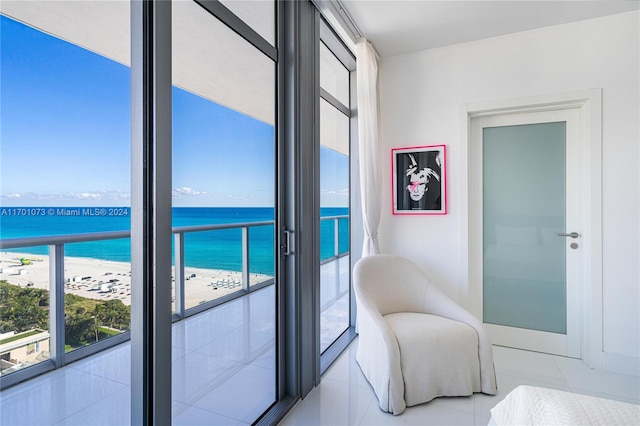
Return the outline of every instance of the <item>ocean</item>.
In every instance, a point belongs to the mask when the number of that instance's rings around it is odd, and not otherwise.
[[[130,209],[109,207],[0,207],[0,238],[5,239],[130,230]],[[241,228],[225,230],[189,233],[185,234],[185,266],[241,271]],[[227,207],[205,208],[183,208],[172,208],[172,227],[253,222],[266,222],[274,220],[274,208],[239,208]],[[270,275],[274,275],[274,229],[272,225],[253,227],[249,230],[250,272]],[[130,239],[65,244],[65,256],[92,258],[126,262],[130,262]],[[334,220],[322,220],[320,230],[320,243],[321,261],[334,256],[335,227]],[[339,253],[349,251],[349,226],[347,218],[338,220]],[[321,217],[348,215],[348,208],[321,208]],[[41,255],[48,255],[48,246],[4,250]]]

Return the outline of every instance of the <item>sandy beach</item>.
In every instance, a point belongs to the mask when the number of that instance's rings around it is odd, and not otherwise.
[[[87,258],[65,257],[65,292],[88,298],[102,300],[120,299],[126,305],[131,305],[131,268],[129,263]],[[189,308],[242,289],[242,277],[240,272],[211,269],[194,268],[185,266],[185,307]],[[49,257],[45,255],[38,255],[10,252],[1,252],[0,257],[0,280],[4,280],[11,284],[23,287],[28,286],[49,290]],[[255,285],[271,279],[271,276],[251,273],[249,285]],[[22,264],[21,259],[28,259],[30,264]],[[175,288],[171,291],[175,294]]]

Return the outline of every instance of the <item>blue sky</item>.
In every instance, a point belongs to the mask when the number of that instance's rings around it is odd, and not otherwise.
[[[125,206],[130,204],[130,140],[129,69],[125,66],[1,16],[0,81],[0,205],[5,206]],[[175,87],[173,93],[173,206],[272,206],[274,202],[274,171],[275,163],[274,130],[272,126]],[[348,157],[327,149],[321,149],[322,206],[348,206]]]

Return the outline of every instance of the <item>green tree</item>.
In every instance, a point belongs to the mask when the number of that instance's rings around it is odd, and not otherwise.
[[[5,281],[0,281],[0,332],[7,332],[11,331],[20,332],[29,330],[35,328],[48,330],[48,291],[42,289],[30,288],[23,288],[9,284]]]
[[[94,313],[99,323],[115,329],[124,330],[128,330],[130,327],[130,307],[123,304],[121,300],[113,299],[96,306]]]
[[[76,314],[66,316],[65,327],[65,343],[70,345],[73,347],[80,347],[91,343],[97,341],[95,329],[95,322],[93,316],[87,314],[81,307]]]
[[[72,294],[65,294],[65,342],[72,347],[79,347],[98,341],[100,337],[99,327],[100,325],[119,330],[130,330],[130,307],[123,304],[121,300],[114,299],[103,302],[98,300],[86,298]],[[0,332],[7,332],[11,331],[20,332],[35,328],[49,330],[49,291],[30,287],[24,288],[10,284],[5,281],[0,281]]]

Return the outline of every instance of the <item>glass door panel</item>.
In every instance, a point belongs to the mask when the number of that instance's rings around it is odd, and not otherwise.
[[[564,334],[567,330],[566,265],[566,239],[558,236],[566,230],[566,122],[536,124],[483,128],[483,280],[484,286],[483,307],[484,319],[486,323]]]
[[[275,13],[275,2],[271,0],[220,0],[221,3],[233,13],[254,29],[257,33],[273,46],[276,44]]]
[[[174,410],[174,419],[184,415],[194,406],[212,413],[207,424],[252,423],[276,401],[276,294],[274,286],[275,130],[275,62],[199,4],[190,2],[173,2],[173,112],[173,194],[174,272],[176,299],[176,313],[187,318],[174,326],[174,351],[173,399],[179,403]],[[243,19],[250,10],[237,2],[224,2]],[[271,12],[270,19],[274,20],[274,2],[259,2]]]
[[[350,281],[349,228],[350,160],[349,156],[350,144],[350,118],[342,111],[349,110],[349,72],[322,42],[321,49],[320,83],[322,89],[329,93],[320,99],[320,254],[321,261],[320,276],[320,343],[322,353],[350,326]]]
[[[77,2],[4,2],[0,19],[0,62],[2,66],[1,92],[0,239],[15,239],[14,247],[1,250],[0,263],[0,374],[4,376],[53,359],[68,361],[124,340],[130,327],[130,192],[131,188],[130,129],[129,6],[118,2],[101,2],[89,10]],[[117,239],[107,236],[112,231],[122,231]],[[28,240],[39,237],[41,243],[34,247]],[[75,242],[73,236],[83,234],[82,242]]]
[[[347,70],[338,59],[325,44],[321,42],[320,45],[320,86],[345,106],[349,106],[350,96],[350,76]]]

